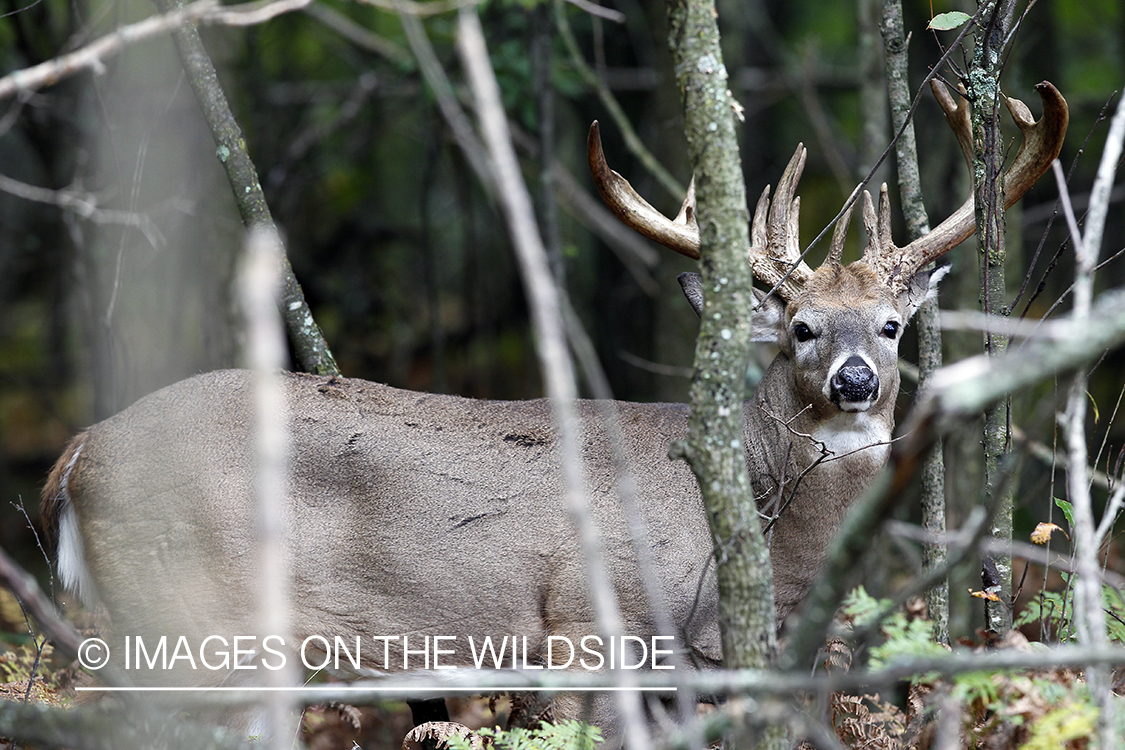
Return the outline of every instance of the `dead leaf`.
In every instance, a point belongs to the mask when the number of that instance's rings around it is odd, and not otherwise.
[[[424,740],[429,739],[435,740],[439,747],[446,747],[448,738],[455,735],[467,738],[475,750],[483,750],[483,742],[481,737],[466,726],[455,722],[441,722],[436,721],[424,723],[413,728],[405,737],[402,744],[403,750],[410,750],[421,745]]]
[[[1033,543],[1041,545],[1048,544],[1054,531],[1061,531],[1069,541],[1069,537],[1061,527],[1053,523],[1042,522],[1036,525],[1035,530],[1031,533],[1030,538]]]

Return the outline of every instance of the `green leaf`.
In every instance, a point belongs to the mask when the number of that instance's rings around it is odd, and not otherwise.
[[[1094,420],[1095,426],[1100,420],[1100,413],[1098,409],[1097,403],[1093,395],[1088,391],[1086,391],[1086,395],[1093,409],[1094,415]]]
[[[971,16],[963,12],[957,11],[949,11],[951,12],[942,13],[932,18],[927,28],[938,31],[946,31],[958,28],[970,20]]]
[[[1070,527],[1073,528],[1073,513],[1071,504],[1067,501],[1058,498],[1054,498],[1055,505],[1060,508],[1064,514]]]

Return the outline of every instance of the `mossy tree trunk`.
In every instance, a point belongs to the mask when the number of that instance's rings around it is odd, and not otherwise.
[[[775,621],[772,569],[747,473],[743,435],[745,379],[751,341],[752,277],[746,254],[749,243],[748,211],[735,128],[734,104],[720,48],[714,0],[668,0],[669,41],[682,98],[689,154],[695,170],[698,221],[701,237],[701,269],[705,298],[691,390],[692,415],[682,452],[698,479],[711,524],[717,568],[724,664],[727,668],[760,668],[771,664],[776,650]],[[785,730],[768,731],[760,746],[786,747]]]
[[[1002,169],[1006,147],[999,126],[1000,92],[999,77],[1003,67],[1003,51],[1015,8],[1014,0],[982,0],[981,25],[976,33],[972,65],[968,75],[968,96],[973,105],[972,123],[975,147],[974,172],[974,190],[979,256],[981,303],[985,314],[1002,314],[1006,307],[1004,220],[1004,199]],[[990,535],[1002,545],[1011,546],[1013,483],[1001,481],[1002,462],[1009,449],[1009,401],[1001,401],[987,409],[984,428],[985,504],[996,509]],[[1000,601],[987,604],[988,628],[1001,634],[1011,628],[1011,596],[1012,592],[1011,555],[994,554],[995,580],[985,580],[986,590],[995,587]],[[985,336],[985,350],[991,356],[1001,356],[1007,349],[1007,336],[989,332]]]

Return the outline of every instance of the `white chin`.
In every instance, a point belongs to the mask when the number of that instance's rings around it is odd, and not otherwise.
[[[866,401],[850,402],[838,402],[838,405],[841,411],[845,412],[854,413],[864,412],[870,409],[874,402],[871,400],[864,400]]]

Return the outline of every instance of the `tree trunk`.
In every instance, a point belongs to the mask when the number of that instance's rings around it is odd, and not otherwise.
[[[999,78],[1003,62],[1002,53],[1015,8],[1014,0],[984,0],[981,27],[976,36],[973,60],[968,77],[968,96],[973,105],[973,129],[976,152],[974,162],[974,189],[978,244],[982,309],[987,314],[1000,314],[1005,307],[1005,255],[1002,169],[1005,151],[999,124],[1000,91]],[[996,509],[990,535],[1001,545],[1010,546],[1012,530],[1012,502],[1014,489],[1011,483],[1001,481],[1001,463],[1009,448],[1009,401],[1001,401],[986,410],[984,434],[985,504]],[[1011,628],[1011,555],[994,554],[995,580],[986,574],[985,589],[995,588],[1000,601],[987,603],[988,628],[1001,634]],[[991,356],[1001,356],[1007,348],[1007,336],[985,333],[985,350]]]
[[[896,157],[901,204],[907,227],[908,240],[912,241],[930,231],[922,194],[913,122],[907,123],[911,102],[908,74],[908,41],[904,34],[901,0],[886,0],[883,6],[882,30],[887,60],[887,77],[893,131],[903,130],[896,148]],[[946,528],[946,509],[942,444],[940,440],[927,457],[922,468],[922,515],[924,528],[936,535],[944,535]],[[919,343],[919,391],[924,388],[929,377],[942,363],[942,339],[938,316],[938,304],[936,298],[921,305],[915,317]],[[934,625],[935,639],[946,644],[949,640],[948,579],[944,579],[926,591],[927,610]],[[923,546],[923,563],[927,571],[943,565],[946,558],[945,542],[929,542]]]
[[[745,251],[749,246],[748,213],[727,73],[722,58],[713,0],[669,0],[669,43],[683,100],[686,138],[696,177],[697,216],[701,235],[701,275],[707,292],[695,357],[695,369],[691,391],[692,414],[682,453],[697,476],[712,528],[720,599],[719,616],[725,668],[760,668],[771,664],[776,650],[775,621],[772,569],[747,473],[742,427],[745,378],[751,338],[752,278]],[[785,747],[787,740],[783,728],[770,731],[762,745]]]

